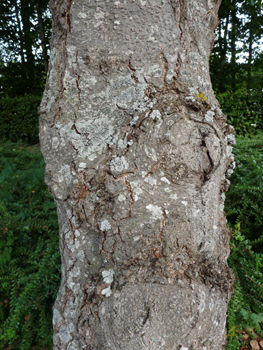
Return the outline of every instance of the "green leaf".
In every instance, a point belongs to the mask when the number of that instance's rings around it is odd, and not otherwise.
[[[0,265],[2,265],[6,264],[6,262],[10,261],[11,257],[12,247],[7,247],[1,252],[0,250]]]

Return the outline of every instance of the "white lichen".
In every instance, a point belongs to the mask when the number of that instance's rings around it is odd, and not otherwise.
[[[205,120],[210,123],[214,122],[213,121],[213,118],[215,114],[213,111],[208,111],[205,115]]]
[[[188,102],[194,102],[195,100],[196,99],[192,96],[188,96],[184,99]]]
[[[64,324],[60,327],[59,332],[58,334],[62,342],[62,343],[66,343],[70,341],[72,337],[70,333],[73,333],[75,329],[73,323],[71,323],[67,326],[68,325]]]
[[[110,286],[106,288],[101,291],[101,294],[104,295],[106,296],[104,297],[110,297],[111,293],[112,295],[112,291],[110,287]]]
[[[165,177],[161,177],[161,181],[166,182],[168,184],[170,184],[170,181]]]
[[[85,257],[85,254],[83,250],[80,250],[77,255],[80,260],[80,261],[84,262],[85,260],[84,261]]]
[[[68,165],[64,165],[60,168],[59,172],[63,177],[65,181],[65,182],[67,185],[68,186],[72,183],[73,179],[72,172],[71,174],[70,166]]]
[[[235,136],[232,134],[230,134],[226,136],[225,141],[228,145],[229,144],[235,145],[236,143]]]
[[[137,181],[132,182],[130,183],[134,197],[135,202],[141,197],[139,197],[142,193],[143,195],[143,191],[139,186],[139,182]]]
[[[150,148],[145,145],[144,148],[144,150],[147,156],[148,157],[152,159],[157,162],[158,158],[156,152],[154,148]]]
[[[228,146],[227,145],[226,150],[227,157],[231,157],[232,156],[232,152],[233,148],[232,146]]]
[[[136,125],[137,121],[139,120],[139,116],[135,115],[137,116],[133,116],[135,117],[130,121],[130,124],[131,126]]]
[[[53,325],[56,325],[54,324],[59,323],[63,320],[61,316],[59,311],[56,309],[54,309],[53,314]]]
[[[123,172],[123,171],[128,169],[129,167],[129,165],[127,161],[124,156],[120,156],[122,157],[115,157],[111,160],[110,164],[110,168],[112,172],[116,172],[118,173]]]
[[[146,206],[146,209],[151,212],[151,218],[155,220],[161,219],[162,217],[162,208],[152,204],[148,204],[150,205]]]
[[[106,270],[102,271],[103,281],[108,284],[112,283],[113,281],[113,277],[115,273],[114,270],[110,269],[111,270]]]
[[[159,110],[153,110],[151,114],[150,113],[150,117],[154,120],[161,120],[161,114]]]
[[[226,176],[229,177],[233,174],[233,169],[228,169],[226,173]]]
[[[152,186],[155,186],[157,184],[157,180],[155,179],[150,175],[148,176],[143,180],[148,183]]]
[[[106,219],[102,221],[100,226],[100,230],[103,231],[107,231],[111,229],[111,225],[108,220],[107,221]]]
[[[118,201],[122,202],[126,200],[126,196],[124,194],[120,194],[118,197]]]
[[[171,190],[170,188],[164,188],[164,191],[168,193],[172,191]]]
[[[173,194],[171,194],[170,197],[172,200],[177,200],[178,199],[178,195],[175,193]]]
[[[174,71],[169,69],[166,76],[166,81],[168,84],[173,82],[174,72]]]

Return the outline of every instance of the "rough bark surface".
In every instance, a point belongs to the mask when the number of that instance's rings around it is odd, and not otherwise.
[[[62,281],[54,308],[54,349],[141,350],[146,349],[223,350],[227,306],[231,291],[232,275],[226,261],[229,253],[229,233],[226,227],[224,212],[224,195],[229,183],[226,178],[233,168],[232,144],[234,140],[233,129],[225,124],[226,120],[214,95],[210,83],[208,59],[213,43],[220,0],[52,0],[53,31],[48,79],[40,110],[41,146],[46,162],[46,181],[57,204],[60,226],[60,244],[62,263]]]

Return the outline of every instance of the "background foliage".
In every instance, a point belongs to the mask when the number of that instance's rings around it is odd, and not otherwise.
[[[263,112],[263,91],[247,90],[245,88],[239,89],[234,92],[230,90],[223,93],[218,93],[217,98],[224,112],[227,116],[229,125],[234,126],[235,130],[238,135],[254,134],[263,129],[263,120],[262,116]]]
[[[52,349],[52,306],[54,302],[60,281],[60,257],[58,239],[58,224],[55,205],[44,182],[44,161],[38,147],[25,148],[16,144],[9,142],[0,145],[0,349],[8,349],[21,350],[35,349]]]
[[[40,101],[40,97],[35,95],[25,95],[27,96],[11,97],[3,97],[0,101],[0,139],[6,139],[15,142],[21,140],[25,141],[31,144],[38,143],[39,123],[39,118],[37,112]]]
[[[27,95],[32,94],[41,96],[43,90],[48,64],[48,59],[49,41],[51,33],[51,21],[50,14],[48,10],[48,0],[6,0],[0,2],[0,97],[8,95],[10,97]]]
[[[226,197],[226,204],[225,208],[229,227],[232,233],[232,238],[230,243],[231,253],[228,263],[233,270],[235,277],[234,291],[228,309],[228,341],[227,350],[237,350],[242,342],[242,333],[248,333],[253,339],[257,336],[263,338],[263,333],[262,329],[263,323],[263,230],[262,204],[263,184],[263,133],[259,132],[256,137],[252,135],[243,137],[241,136],[237,137],[237,144],[234,150],[235,158],[237,166],[231,178],[231,185]]]

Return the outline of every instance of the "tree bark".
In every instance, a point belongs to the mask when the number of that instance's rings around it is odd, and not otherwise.
[[[77,0],[51,0],[53,31],[48,78],[40,110],[40,131],[41,147],[46,163],[46,181],[56,201],[60,226],[60,245],[62,264],[62,279],[54,309],[54,349],[119,349],[126,350],[159,349],[218,350],[224,347],[226,314],[233,278],[226,261],[229,254],[229,233],[226,227],[224,212],[224,194],[230,182],[225,178],[233,171],[232,145],[234,141],[233,129],[225,124],[226,120],[213,93],[210,81],[208,60],[213,44],[220,0],[121,0],[115,1]]]

